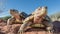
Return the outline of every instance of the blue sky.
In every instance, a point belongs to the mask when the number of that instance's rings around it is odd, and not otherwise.
[[[48,8],[48,15],[55,14],[53,13],[60,12],[60,0],[0,0],[0,17],[1,17],[5,16],[10,15],[9,12],[10,9],[15,9],[19,11],[22,11],[28,14],[32,13],[36,8],[43,6],[47,6]]]

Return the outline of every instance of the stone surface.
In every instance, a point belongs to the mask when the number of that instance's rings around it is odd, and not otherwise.
[[[8,28],[6,24],[7,23],[0,23],[1,24],[0,27],[0,34],[17,34],[18,31],[21,25],[22,24],[17,24],[9,25],[9,30]],[[48,32],[44,30],[46,29],[34,28],[29,28],[26,30],[27,31],[23,33],[26,34],[51,34],[53,33],[48,33]],[[59,24],[55,24],[55,22],[54,23],[56,26],[55,27],[54,25],[55,29],[60,29],[56,27],[57,25]],[[60,22],[56,22],[57,23],[58,23]],[[3,26],[3,24],[4,24],[4,25]]]

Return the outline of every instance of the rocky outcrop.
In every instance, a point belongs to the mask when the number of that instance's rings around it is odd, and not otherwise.
[[[22,24],[12,24],[14,25],[9,25],[9,29],[7,26],[8,25],[0,26],[0,34],[17,34],[19,29],[21,25]],[[23,33],[26,34],[37,34],[35,33],[39,34],[42,33],[40,34],[45,34],[47,32],[42,29],[38,28],[29,28]]]
[[[13,25],[9,25],[9,29],[7,26],[0,27],[0,32],[7,34],[17,34],[18,31],[20,27],[20,24],[15,24]]]
[[[0,23],[2,25],[0,25],[0,34],[17,34],[19,29],[21,25],[21,24],[13,24],[13,25],[9,25],[9,28],[7,27],[6,23],[4,23],[4,22]],[[45,28],[42,29],[41,28],[29,28],[24,32],[24,34],[47,34],[48,32],[45,30]],[[59,25],[60,25],[60,22],[57,21],[53,22],[53,23],[55,30],[57,30],[60,29],[60,26]],[[59,27],[58,27],[59,26]]]
[[[60,21],[54,21],[53,24],[53,28],[55,31],[53,32],[60,32]]]

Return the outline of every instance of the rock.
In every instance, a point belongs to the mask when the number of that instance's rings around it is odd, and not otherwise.
[[[20,27],[20,24],[15,24],[11,26],[10,31],[12,33],[17,34],[18,31]]]
[[[2,27],[1,25],[0,27],[0,32],[8,34],[16,34],[18,31],[20,27],[20,24],[12,24],[14,25],[9,25],[9,29],[8,29],[7,25]]]
[[[54,27],[52,28],[56,31],[53,32],[60,32],[60,21],[54,21],[53,24]]]
[[[2,26],[4,27],[0,26],[0,34],[17,34],[19,29],[21,25],[22,24],[12,24],[14,25],[9,25],[9,30],[7,26],[8,25]],[[41,34],[39,33],[44,34],[47,32],[43,30],[45,29],[35,28],[29,28],[23,33],[26,34]]]
[[[3,22],[1,24],[0,22],[0,26],[5,26],[7,24]]]

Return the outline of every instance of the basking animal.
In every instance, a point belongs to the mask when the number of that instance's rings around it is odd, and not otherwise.
[[[50,19],[47,15],[47,7],[40,7],[36,9],[35,12],[34,11],[31,15],[24,19],[23,23],[20,28],[18,32],[19,34],[23,34],[23,33],[25,30],[25,28],[29,27],[27,26],[36,27],[34,26],[39,27],[35,25],[39,25],[40,28],[40,24],[43,24],[46,28],[49,32],[50,31],[52,27],[50,26],[52,26],[50,22],[52,21]],[[48,24],[48,22],[49,22],[49,23]]]
[[[22,24],[22,22],[28,15],[26,13],[22,12],[19,13],[18,10],[12,9],[10,9],[11,19],[10,17],[7,21],[7,25],[18,24]]]

